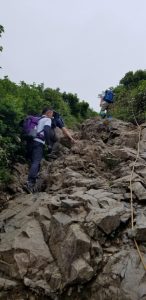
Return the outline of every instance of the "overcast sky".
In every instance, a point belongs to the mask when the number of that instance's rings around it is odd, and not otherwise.
[[[0,65],[3,69],[0,70],[0,78],[7,74],[11,80],[18,83],[23,80],[31,85],[33,82],[40,83],[44,83],[46,87],[59,88],[63,91],[76,93],[80,99],[88,102],[93,109],[99,110],[99,100],[97,96],[103,90],[111,86],[116,86],[124,75],[128,70],[146,69],[146,0],[0,0],[0,24],[4,26],[5,32],[0,41],[0,45],[3,45],[3,51],[0,55]]]

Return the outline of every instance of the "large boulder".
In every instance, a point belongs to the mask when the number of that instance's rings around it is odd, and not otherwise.
[[[129,249],[130,250],[124,250],[117,253],[110,257],[101,274],[97,278],[96,283],[94,283],[92,287],[93,291],[92,295],[90,299],[93,300],[95,294],[98,295],[99,299],[105,300],[110,299],[117,300],[115,299],[122,300],[141,300],[145,299],[146,293],[146,287],[144,283],[145,273],[143,266],[140,262],[139,255],[138,257],[137,251]]]

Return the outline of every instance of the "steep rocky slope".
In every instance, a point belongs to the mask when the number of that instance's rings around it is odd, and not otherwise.
[[[14,167],[14,181],[8,188],[9,194],[0,198],[2,204],[6,203],[0,214],[0,299],[31,300],[39,299],[71,300],[142,300],[146,299],[145,271],[134,245],[131,233],[131,215],[129,182],[132,169],[137,154],[138,128],[134,125],[117,120],[113,120],[109,123],[96,118],[91,120],[87,120],[74,135],[78,140],[76,144],[71,147],[62,139],[63,145],[56,161],[43,161],[41,174],[38,182],[39,192],[30,195],[25,193],[23,187],[27,172],[27,166],[18,164]],[[145,150],[146,124],[143,123],[140,146],[140,156],[135,166],[132,183],[134,207],[134,233],[143,257],[146,261],[146,164]]]

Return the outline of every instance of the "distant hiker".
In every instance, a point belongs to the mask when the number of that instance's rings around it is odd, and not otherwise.
[[[100,108],[101,106],[100,115],[103,118],[107,117],[108,118],[110,118],[111,117],[109,112],[112,104],[113,104],[114,96],[112,89],[108,89],[110,90],[107,90],[103,93],[105,94],[99,95],[100,99]]]
[[[25,119],[23,126],[24,132],[28,137],[27,141],[27,145],[29,156],[30,162],[31,160],[31,165],[29,170],[28,179],[26,183],[25,188],[28,192],[34,192],[35,190],[35,186],[38,173],[40,168],[40,164],[43,157],[44,148],[45,142],[49,147],[50,143],[51,129],[51,125],[52,121],[51,120],[53,116],[53,109],[47,107],[43,109],[41,117],[36,117],[30,116]]]
[[[54,159],[58,158],[57,157],[57,155],[59,148],[60,140],[57,134],[55,129],[58,127],[62,131],[63,135],[64,135],[69,138],[71,142],[75,143],[76,142],[71,135],[68,130],[65,126],[64,122],[62,118],[58,112],[54,111],[53,114],[51,128],[51,133],[50,140],[49,151],[50,153],[48,157]]]

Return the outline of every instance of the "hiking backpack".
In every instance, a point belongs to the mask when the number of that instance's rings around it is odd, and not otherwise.
[[[59,113],[55,111],[54,111],[52,120],[51,124],[51,128],[53,129],[57,127],[61,128],[64,127],[64,122]]]
[[[113,103],[114,94],[113,93],[111,90],[106,90],[105,93],[104,98],[103,96],[104,101],[108,102],[109,103]]]
[[[23,122],[22,129],[23,136],[26,138],[34,138],[38,136],[37,131],[37,127],[39,120],[43,117],[38,116],[34,116],[30,115],[26,117]]]

